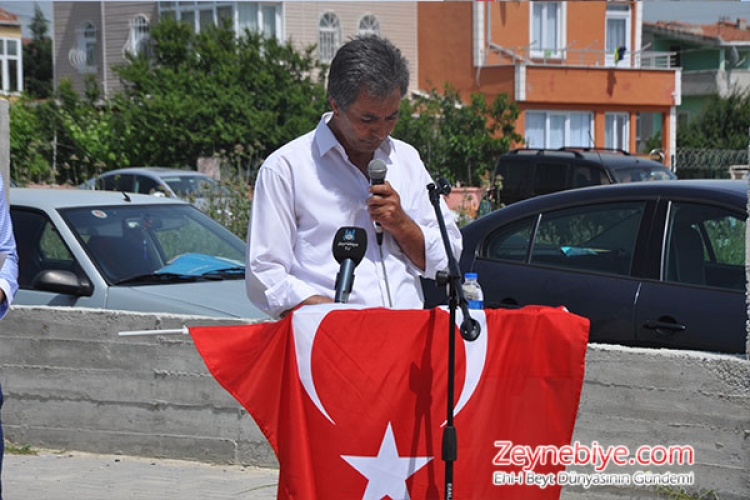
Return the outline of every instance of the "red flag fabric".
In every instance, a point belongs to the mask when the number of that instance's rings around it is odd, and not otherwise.
[[[249,411],[275,451],[280,465],[278,499],[443,499],[445,463],[440,452],[447,409],[449,316],[445,309],[421,310],[354,309],[337,305],[303,307],[281,321],[251,325],[189,328],[196,347],[216,380]],[[524,466],[521,459],[510,460],[509,448],[534,450],[570,444],[582,386],[589,321],[562,309],[527,307],[517,310],[471,311],[483,328],[478,340],[465,343],[456,330],[454,425],[457,433],[458,451],[454,466],[453,499],[557,499],[561,486],[528,484],[528,479],[513,481],[525,469],[538,479],[565,469],[549,458]]]

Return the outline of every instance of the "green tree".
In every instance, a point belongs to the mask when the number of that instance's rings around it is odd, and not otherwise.
[[[194,166],[198,158],[228,155],[226,164],[236,164],[239,157],[243,158],[241,169],[254,171],[267,154],[293,138],[312,129],[326,108],[325,89],[317,75],[323,75],[323,69],[312,56],[312,47],[300,53],[292,45],[248,31],[238,37],[229,26],[209,27],[196,34],[186,24],[165,18],[152,31],[152,59],[131,55],[128,64],[114,68],[125,85],[125,90],[113,99],[113,105],[117,112],[116,128],[130,149],[130,162],[135,165]],[[232,155],[239,149],[243,155]]]
[[[35,4],[35,12],[29,27],[32,33],[32,41],[23,47],[24,90],[31,97],[40,99],[49,97],[52,93],[52,43],[48,33],[48,27],[47,20],[38,4]]]
[[[721,97],[717,94],[712,96],[702,113],[677,132],[677,147],[711,149],[741,150],[748,148],[748,132],[750,128],[750,93],[743,93],[735,92],[726,97]]]
[[[51,180],[51,171],[48,159],[52,157],[52,144],[50,137],[45,129],[45,123],[40,117],[44,115],[39,108],[45,104],[38,105],[28,102],[26,98],[13,102],[9,110],[10,124],[11,178],[22,184],[33,182],[41,182],[45,183]]]
[[[459,94],[451,85],[445,84],[442,94],[434,88],[427,94],[410,101],[403,101],[399,120],[393,136],[406,141],[418,149],[429,171],[436,176],[444,177],[453,184],[458,182],[468,185],[477,185],[489,178],[499,155],[508,151],[512,143],[522,141],[522,137],[515,131],[515,122],[519,115],[519,108],[503,94],[498,95],[489,105],[482,93],[471,94],[468,105],[463,103]]]
[[[73,184],[79,184],[95,174],[115,167],[128,166],[127,146],[119,132],[124,128],[118,122],[118,115],[108,107],[101,105],[101,91],[93,78],[86,81],[86,98],[79,97],[68,80],[61,81],[54,99],[34,101],[27,96],[12,104],[10,112],[11,171],[14,178],[23,182]],[[124,131],[130,127],[126,123]]]

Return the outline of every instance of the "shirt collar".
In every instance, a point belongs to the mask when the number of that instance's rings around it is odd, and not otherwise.
[[[316,128],[314,136],[314,141],[321,157],[325,156],[330,150],[338,148],[345,157],[345,152],[343,147],[333,133],[331,129],[327,125],[334,114],[330,111],[323,114]],[[386,158],[389,156],[392,150],[392,140],[389,135],[380,145],[374,156],[378,157],[382,156]]]

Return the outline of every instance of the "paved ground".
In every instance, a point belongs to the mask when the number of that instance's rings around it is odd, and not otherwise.
[[[76,452],[39,451],[37,455],[4,455],[3,474],[3,500],[221,500],[228,499],[259,500],[275,500],[278,480],[278,470],[233,466],[219,466],[187,461],[152,459],[136,457],[111,455],[98,455]]]

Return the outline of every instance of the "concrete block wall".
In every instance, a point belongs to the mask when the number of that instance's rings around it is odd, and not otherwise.
[[[105,453],[119,453],[155,457],[180,458],[219,463],[235,463],[275,466],[277,462],[263,435],[244,409],[211,376],[188,335],[121,337],[119,331],[170,329],[193,325],[236,324],[240,321],[210,318],[113,312],[76,309],[14,306],[0,325],[0,379],[6,399],[2,412],[3,427],[8,440],[43,447]]]
[[[8,441],[48,448],[277,467],[274,453],[250,416],[210,375],[188,335],[163,335],[144,337],[120,337],[119,331],[179,328],[183,325],[238,324],[238,320],[56,308],[14,306],[0,325],[0,378],[6,398],[2,419]],[[637,469],[676,473],[695,472],[695,490],[715,490],[721,500],[750,499],[750,362],[746,358],[711,354],[590,345],[587,353],[585,381],[573,440],[585,445],[626,446],[632,451],[643,445],[689,445],[695,448],[695,464],[683,467],[662,466],[608,468],[605,473],[631,473]],[[588,488],[565,486],[561,499],[659,498],[651,488],[594,486]],[[594,470],[583,467],[575,470],[589,475]]]
[[[587,350],[584,383],[573,440],[588,445],[596,442],[603,447],[625,445],[633,453],[640,446],[661,446],[688,445],[694,448],[695,464],[684,466],[622,466],[606,469],[604,473],[621,473],[632,474],[636,471],[680,474],[694,472],[695,486],[687,490],[714,490],[721,500],[750,499],[750,362],[744,357],[684,351],[641,349],[591,344]],[[588,489],[573,487],[563,489],[562,500],[626,498],[664,499],[651,490],[642,488],[593,486]],[[593,473],[592,467],[568,468],[588,474]]]

